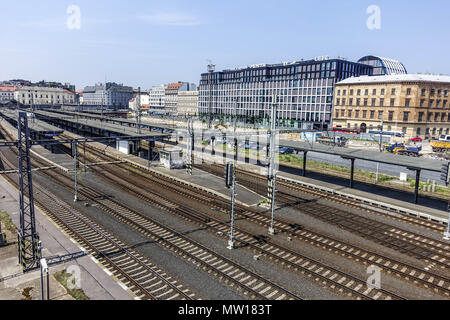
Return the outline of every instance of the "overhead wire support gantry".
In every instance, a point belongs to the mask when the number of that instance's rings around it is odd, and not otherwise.
[[[32,178],[30,151],[31,145],[28,124],[28,113],[20,111],[18,117],[18,134],[19,170],[19,194],[20,228],[18,232],[19,262],[22,266],[23,270],[26,272],[39,267],[39,236],[36,230]]]

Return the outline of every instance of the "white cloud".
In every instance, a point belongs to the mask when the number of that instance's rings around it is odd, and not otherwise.
[[[168,26],[194,26],[203,24],[203,22],[197,18],[193,16],[186,13],[166,12],[168,13],[160,13],[143,15],[139,15],[138,18],[142,20],[150,23],[155,25]]]
[[[59,28],[65,28],[65,19],[61,18],[48,18],[50,19],[35,20],[21,21],[16,24],[16,26],[20,27],[31,28],[42,28],[46,29]]]

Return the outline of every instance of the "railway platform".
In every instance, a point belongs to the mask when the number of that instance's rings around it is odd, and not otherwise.
[[[445,211],[432,208],[422,205],[400,200],[387,196],[380,195],[375,193],[358,189],[346,187],[336,184],[322,181],[286,172],[280,172],[278,177],[298,183],[317,188],[319,190],[323,190],[327,192],[333,192],[346,196],[350,199],[361,199],[380,207],[384,206],[389,207],[397,208],[401,211],[407,212],[411,215],[421,217],[427,220],[435,220],[443,223],[447,223],[450,215]],[[253,165],[241,164],[238,166],[242,169],[253,172],[259,172],[260,168]]]
[[[43,159],[47,161],[53,166],[65,172],[69,172],[74,170],[74,162],[72,158],[61,150],[59,150],[56,146],[49,149],[39,145],[34,145],[31,149],[32,156]],[[3,121],[1,125],[5,131],[11,135],[15,139],[17,139],[17,129],[7,122]]]
[[[444,210],[435,209],[429,206],[420,204],[415,204],[410,202],[410,195],[403,200],[396,199],[391,196],[389,191],[382,195],[366,190],[351,188],[329,182],[325,182],[291,173],[281,172],[278,176],[296,183],[311,187],[329,194],[338,194],[349,198],[364,201],[368,206],[377,207],[381,210],[385,207],[394,208],[400,213],[438,222],[444,224],[448,222],[448,213]],[[93,143],[98,149],[105,150],[109,154],[115,156],[120,160],[124,161],[147,170],[154,170],[165,175],[172,177],[177,180],[188,183],[199,188],[205,189],[222,197],[227,197],[232,194],[225,186],[223,179],[201,171],[195,170],[193,176],[186,175],[186,170],[169,170],[161,167],[155,166],[148,167],[148,161],[133,155],[126,155],[112,148],[105,149],[105,145],[98,143]],[[242,186],[238,186],[237,199],[241,204],[250,205],[258,205],[264,198]],[[239,168],[263,175],[262,167],[245,163],[241,161],[237,164]],[[222,157],[202,154],[202,158],[206,161],[216,161],[222,163]],[[74,138],[79,137],[72,134]]]
[[[106,153],[115,157],[120,161],[124,161],[130,164],[150,171],[154,171],[160,173],[173,179],[187,183],[195,187],[206,190],[219,196],[227,196],[231,197],[231,190],[226,188],[224,180],[211,174],[195,169],[193,171],[193,175],[191,176],[187,174],[185,169],[173,170],[166,169],[155,162],[149,167],[148,160],[129,154],[125,154],[111,147],[107,147],[103,144],[98,142],[94,142],[89,144]],[[255,206],[265,199],[253,191],[241,186],[238,186],[236,199],[238,203],[248,206]],[[79,139],[83,137],[66,131],[65,135]]]

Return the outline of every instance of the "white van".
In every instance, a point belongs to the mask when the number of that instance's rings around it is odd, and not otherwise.
[[[439,137],[439,141],[448,142],[450,142],[450,135],[442,135]]]

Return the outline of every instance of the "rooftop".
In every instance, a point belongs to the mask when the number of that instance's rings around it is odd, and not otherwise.
[[[433,82],[446,83],[450,84],[450,76],[440,75],[418,74],[400,74],[396,75],[374,76],[369,76],[351,77],[337,83],[337,85],[352,84],[375,83],[381,83],[404,82]]]
[[[15,90],[15,86],[9,85],[0,85],[0,91],[5,92],[14,92]]]

